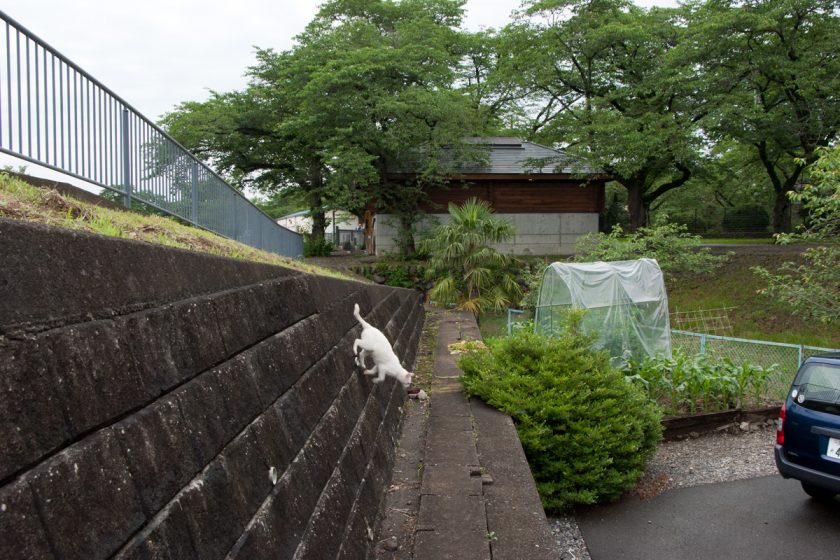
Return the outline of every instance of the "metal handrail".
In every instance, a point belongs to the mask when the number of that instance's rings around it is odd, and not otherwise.
[[[0,21],[5,22],[5,29],[0,28],[0,152],[49,168],[122,194],[126,207],[136,200],[199,227],[258,248],[295,258],[303,255],[302,236],[278,224],[172,137],[115,93],[1,10]]]

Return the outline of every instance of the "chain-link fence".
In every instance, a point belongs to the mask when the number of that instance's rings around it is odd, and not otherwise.
[[[829,352],[840,352],[840,350],[802,345],[720,336],[677,330],[671,330],[672,351],[678,350],[686,354],[708,354],[722,359],[727,358],[738,364],[747,363],[767,368],[775,365],[775,370],[769,381],[769,393],[780,398],[786,393],[795,373],[803,361],[811,356]]]
[[[721,359],[728,359],[737,364],[747,363],[765,368],[775,367],[768,383],[768,394],[781,399],[787,391],[795,373],[804,360],[813,355],[840,351],[835,349],[722,336],[671,329],[672,350],[681,352],[688,355],[706,354]],[[518,328],[528,327],[533,328],[533,312],[515,309],[507,309],[507,333],[510,334]]]

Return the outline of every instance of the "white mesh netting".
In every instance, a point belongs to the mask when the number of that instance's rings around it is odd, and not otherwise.
[[[655,259],[643,259],[628,261],[577,263],[552,263],[544,272],[535,313],[535,327],[537,332],[548,334],[563,324],[563,314],[573,307],[587,310],[583,320],[583,327],[597,334],[597,346],[607,349],[612,357],[631,357],[637,360],[656,355],[671,356],[670,329],[667,297],[662,273]]]

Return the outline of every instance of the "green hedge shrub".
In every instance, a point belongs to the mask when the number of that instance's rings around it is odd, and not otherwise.
[[[304,257],[330,256],[334,248],[333,244],[324,238],[314,238],[308,234],[304,234],[303,241]]]
[[[461,379],[468,393],[509,414],[514,420],[545,508],[558,513],[576,504],[588,504],[614,500],[633,486],[654,453],[661,436],[660,411],[639,388],[626,380],[621,372],[611,366],[606,353],[590,350],[592,339],[580,330],[580,314],[572,314],[567,328],[555,338],[547,338],[521,329],[510,337],[493,339],[488,342],[489,351],[474,351],[462,357],[459,364],[464,373]]]

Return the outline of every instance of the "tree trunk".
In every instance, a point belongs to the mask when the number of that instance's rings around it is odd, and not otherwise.
[[[777,168],[768,151],[767,142],[764,141],[756,145],[759,158],[766,170],[773,186],[775,194],[773,218],[773,233],[786,233],[792,231],[791,216],[791,203],[787,193],[793,190],[806,164],[797,162],[789,176],[785,177]]]
[[[310,191],[310,209],[312,220],[312,227],[310,235],[313,240],[317,240],[324,239],[325,235],[326,221],[326,217],[322,205],[322,200],[319,191]]]
[[[791,214],[791,202],[787,195],[787,191],[776,191],[773,214],[773,233],[787,233],[792,231]]]
[[[309,195],[310,201],[310,211],[312,219],[312,223],[311,236],[312,240],[323,240],[325,236],[326,222],[326,216],[322,205],[323,203],[321,195],[323,184],[323,179],[319,162],[313,162],[310,168],[309,176],[310,182],[310,191]]]
[[[628,192],[628,209],[630,221],[629,231],[634,232],[640,228],[648,225],[648,205],[644,199],[644,188],[642,184],[638,183],[623,184]]]
[[[401,214],[399,220],[401,230],[398,235],[400,242],[400,249],[403,255],[407,257],[416,253],[416,248],[413,233],[414,221],[414,217],[405,214]]]

